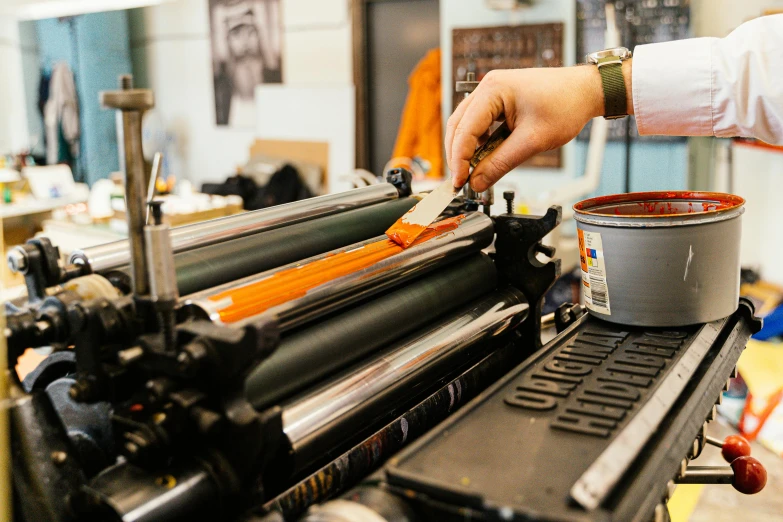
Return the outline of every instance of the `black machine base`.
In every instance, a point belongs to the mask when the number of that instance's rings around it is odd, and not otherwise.
[[[751,334],[761,327],[749,302],[743,300],[736,314],[717,322],[674,329],[647,329],[617,326],[585,315],[545,347],[387,465],[384,472],[388,488],[409,497],[423,520],[486,520],[649,521],[665,497],[667,484],[675,475],[716,402]]]

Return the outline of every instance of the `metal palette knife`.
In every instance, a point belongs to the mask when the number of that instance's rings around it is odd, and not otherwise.
[[[400,218],[386,231],[386,235],[393,241],[405,248],[409,247],[429,225],[431,225],[448,206],[462,188],[453,188],[452,179],[448,178],[404,215]],[[477,164],[493,151],[510,135],[510,130],[504,122],[496,129],[485,143],[477,149],[470,161],[471,168],[475,168]]]

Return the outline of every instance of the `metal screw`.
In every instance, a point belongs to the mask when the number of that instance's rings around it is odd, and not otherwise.
[[[93,395],[94,390],[90,382],[85,380],[77,380],[71,387],[68,392],[71,399],[78,402],[83,402],[91,400]]]
[[[708,423],[709,421],[713,421],[716,417],[717,411],[717,407],[715,406],[713,406],[708,415],[707,419]]]
[[[78,402],[81,396],[81,391],[79,386],[78,383],[74,383],[71,387],[68,392],[68,394],[71,399]]]
[[[67,453],[63,451],[53,451],[51,454],[51,459],[53,463],[59,466],[65,463],[67,459]]]
[[[153,225],[161,225],[163,217],[162,210],[163,201],[159,200],[153,200],[147,203],[150,210],[151,215],[153,219]]]
[[[22,273],[28,268],[28,259],[26,253],[21,248],[17,247],[10,250],[7,255],[7,260],[9,268],[13,273]]]
[[[178,369],[181,371],[186,371],[189,367],[191,363],[191,358],[189,354],[185,351],[181,351],[177,356],[176,360],[178,364]]]
[[[680,465],[679,475],[677,476],[681,477],[684,476],[687,470],[688,463],[688,459],[687,458],[683,458]]]
[[[514,237],[518,237],[522,235],[523,231],[523,226],[519,223],[515,221],[509,224],[509,231]]]
[[[119,85],[120,89],[125,90],[129,90],[133,88],[133,79],[132,75],[128,74],[124,74],[119,76]]]
[[[700,444],[697,437],[697,439],[694,439],[690,452],[688,457],[692,459],[697,457],[700,451]]]
[[[667,508],[665,504],[658,504],[655,509],[654,516],[654,522],[664,522],[668,519],[668,515]]]
[[[514,199],[515,195],[514,191],[506,191],[503,193],[503,197],[506,201],[507,213],[512,215],[514,212]]]
[[[133,442],[127,442],[124,446],[125,449],[128,455],[128,456],[132,457],[137,455],[139,451],[139,446]]]
[[[666,500],[668,501],[672,497],[674,493],[676,488],[676,484],[673,480],[669,480],[667,483],[666,488]]]
[[[117,354],[118,361],[121,365],[126,366],[137,360],[144,355],[144,351],[142,347],[137,346],[122,350]]]

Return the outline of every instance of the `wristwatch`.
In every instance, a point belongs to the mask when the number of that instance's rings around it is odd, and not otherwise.
[[[586,64],[597,65],[602,81],[605,105],[605,119],[618,119],[627,116],[627,101],[625,84],[622,69],[622,62],[632,57],[631,51],[623,47],[617,47],[591,53],[586,56]]]

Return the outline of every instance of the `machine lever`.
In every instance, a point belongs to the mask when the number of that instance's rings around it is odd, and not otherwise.
[[[741,456],[733,461],[730,466],[689,466],[674,480],[678,484],[732,484],[737,491],[746,494],[754,494],[759,492],[765,487],[767,480],[767,472],[763,465],[753,457]]]
[[[718,439],[708,436],[705,437],[705,442],[722,449],[722,455],[726,462],[733,463],[738,457],[750,456],[751,452],[751,448],[749,442],[743,437],[739,435],[730,435],[722,441]]]

